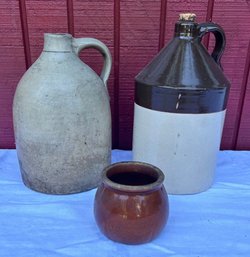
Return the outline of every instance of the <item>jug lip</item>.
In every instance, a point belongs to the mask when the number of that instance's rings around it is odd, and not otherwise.
[[[44,46],[43,51],[46,52],[62,52],[69,53],[73,51],[72,46],[72,40],[73,38],[71,34],[67,33],[44,33]]]
[[[71,34],[67,33],[53,33],[48,32],[44,33],[44,36],[55,37],[55,38],[64,37],[71,38],[69,39],[73,38]]]
[[[122,162],[119,162],[112,164],[108,166],[103,170],[102,177],[102,182],[107,186],[110,188],[120,191],[133,193],[134,192],[151,192],[157,190],[162,186],[163,186],[163,182],[165,177],[162,171],[157,167],[148,163],[135,161],[126,161]],[[151,183],[147,183],[139,185],[128,185],[124,183],[119,183],[114,181],[109,177],[112,175],[122,173],[135,173],[135,172],[146,175],[151,175],[153,180]]]

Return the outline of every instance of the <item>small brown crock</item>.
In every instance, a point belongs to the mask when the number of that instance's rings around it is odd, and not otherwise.
[[[102,182],[96,193],[94,207],[95,219],[101,231],[111,240],[127,244],[139,244],[148,242],[154,239],[160,233],[167,221],[169,208],[168,205],[168,197],[163,185],[164,175],[160,169],[147,163],[135,162],[120,162],[109,166],[103,171]]]

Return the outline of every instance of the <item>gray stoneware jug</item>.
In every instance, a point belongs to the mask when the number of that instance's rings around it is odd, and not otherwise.
[[[17,86],[13,106],[14,127],[16,146],[23,182],[31,189],[41,192],[53,194],[67,194],[85,191],[96,187],[100,182],[102,169],[110,164],[111,154],[111,116],[108,92],[106,84],[110,73],[112,62],[110,53],[107,47],[97,39],[89,38],[74,38],[69,34],[55,34],[45,33],[44,38],[44,49],[40,56],[24,75]],[[84,48],[94,48],[100,51],[104,59],[104,64],[100,77],[91,68],[81,61],[78,55]]]

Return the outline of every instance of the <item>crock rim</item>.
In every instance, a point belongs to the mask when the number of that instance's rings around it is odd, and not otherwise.
[[[165,176],[161,169],[151,164],[145,162],[135,161],[123,161],[121,162],[117,162],[110,165],[105,168],[104,169],[102,175],[102,183],[111,188],[114,189],[121,191],[128,192],[149,192],[154,191],[160,188],[163,184],[163,183]],[[127,185],[115,182],[110,179],[107,175],[108,172],[116,167],[126,166],[130,166],[128,165],[137,165],[141,168],[146,167],[150,169],[157,174],[157,180],[152,183],[147,184],[143,185]],[[133,171],[136,172],[141,172],[139,171]]]

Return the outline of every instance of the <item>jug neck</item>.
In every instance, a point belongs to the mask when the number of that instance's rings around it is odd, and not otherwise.
[[[200,34],[199,33],[198,23],[195,22],[196,15],[191,13],[183,13],[185,14],[180,14],[179,20],[175,25],[175,37],[186,37],[191,38],[196,37]]]
[[[65,33],[45,33],[44,36],[44,46],[43,51],[48,52],[72,52],[72,35]]]
[[[198,37],[199,33],[198,24],[194,22],[188,21],[182,22],[184,21],[180,21],[175,24],[175,37],[186,37],[191,38],[189,37],[195,38],[193,37]]]

